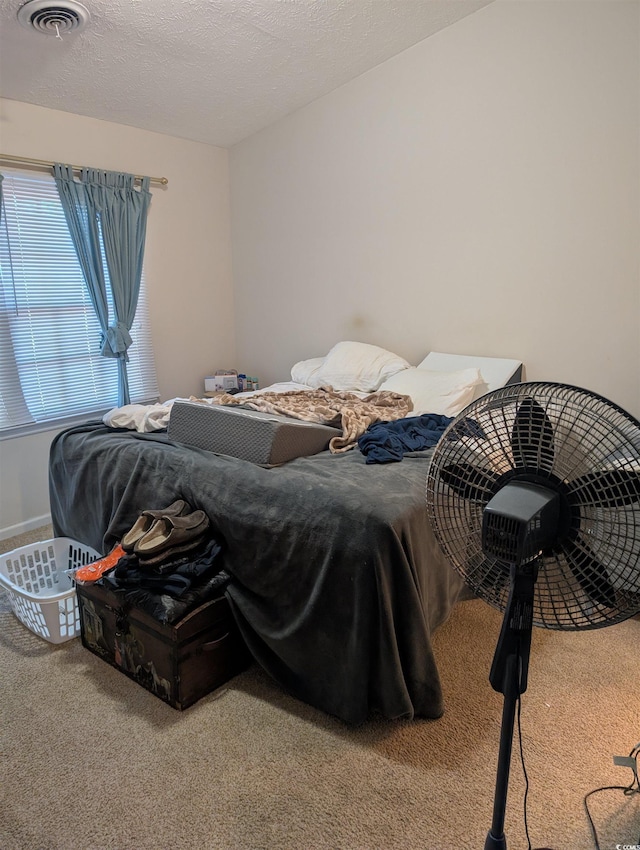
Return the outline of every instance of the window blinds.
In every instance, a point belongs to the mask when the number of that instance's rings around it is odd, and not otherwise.
[[[117,405],[118,393],[117,361],[100,355],[101,334],[74,250],[53,178],[45,176],[4,172],[2,217],[0,223],[0,431],[79,416],[102,412]],[[144,403],[157,399],[158,392],[154,366],[143,275],[136,319],[131,332],[134,342],[129,351],[128,375],[132,402]],[[111,320],[113,311],[110,289],[107,285]]]

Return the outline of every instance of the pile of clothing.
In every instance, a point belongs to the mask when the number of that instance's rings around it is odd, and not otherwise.
[[[231,578],[221,567],[222,542],[212,533],[209,518],[202,510],[193,510],[185,500],[178,499],[166,508],[143,510],[132,527],[107,556],[77,570],[73,579],[78,583],[99,582],[119,596],[127,607],[138,607],[160,622],[168,624],[176,623],[199,605],[221,594]]]

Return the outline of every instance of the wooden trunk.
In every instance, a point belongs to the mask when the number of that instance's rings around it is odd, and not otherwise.
[[[227,600],[224,595],[206,602],[173,625],[161,623],[142,610],[126,606],[118,595],[97,583],[77,586],[82,642],[84,646],[176,709],[185,709],[247,667],[251,659],[238,630]]]

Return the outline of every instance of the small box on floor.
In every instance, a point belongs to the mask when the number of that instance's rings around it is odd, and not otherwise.
[[[247,667],[251,660],[224,595],[207,601],[172,625],[159,622],[141,609],[124,605],[120,596],[98,582],[82,584],[77,587],[82,642],[85,647],[124,673],[146,689],[178,710],[185,709]]]

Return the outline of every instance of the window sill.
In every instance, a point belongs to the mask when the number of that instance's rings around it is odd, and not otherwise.
[[[106,413],[113,407],[46,421],[8,428],[0,430],[0,441],[23,437],[46,432],[58,432],[77,425],[99,422]],[[138,403],[149,404],[155,403],[157,399],[146,401]]]
[[[46,432],[58,432],[72,426],[91,422],[100,421],[106,410],[93,413],[36,423],[4,429],[0,430],[0,441],[23,437]]]

